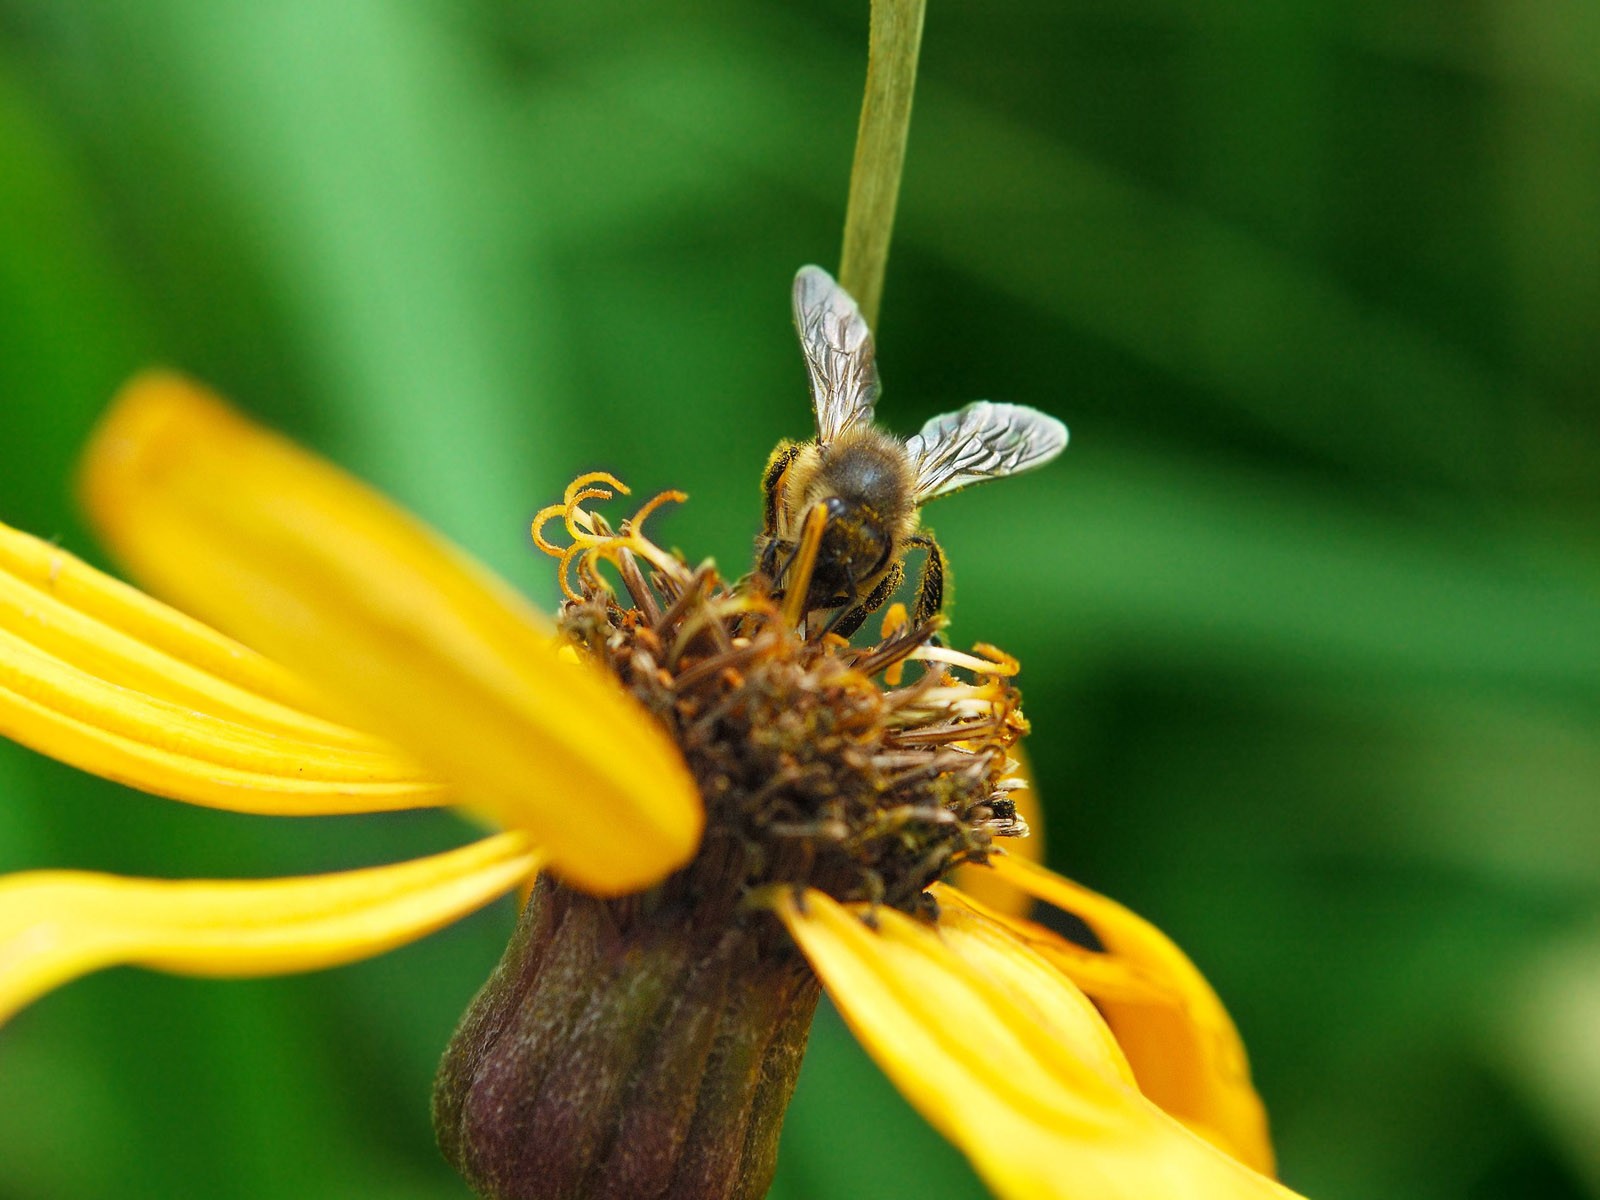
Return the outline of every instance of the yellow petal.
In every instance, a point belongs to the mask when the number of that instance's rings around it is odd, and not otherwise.
[[[1275,1168],[1265,1109],[1253,1087],[1242,1039],[1220,1000],[1193,963],[1160,930],[1117,903],[1033,863],[1005,853],[991,859],[994,871],[1040,899],[1075,915],[1089,926],[1106,950],[1103,954],[1084,950],[1042,926],[1012,919],[1014,931],[1096,1001],[1128,1058],[1143,1092],[1168,1112],[1244,1162],[1267,1174]]]
[[[945,914],[937,931],[892,910],[878,910],[876,931],[822,893],[808,891],[802,904],[786,893],[774,905],[856,1035],[910,1102],[966,1155],[996,1194],[1021,1200],[1139,1200],[1292,1197],[1293,1193],[1230,1157],[1164,1113],[1140,1093],[1110,1033],[1087,998],[998,924],[964,909]]]
[[[315,715],[320,702],[302,682],[245,648],[95,570],[55,547],[0,524],[0,733],[53,757],[136,788],[190,802],[242,811],[304,815],[376,811],[445,803],[445,785],[387,745]]]
[[[584,665],[560,661],[549,623],[493,576],[362,484],[240,416],[200,388],[174,376],[152,374],[127,386],[89,448],[81,481],[88,511],[115,553],[152,589],[297,671],[340,704],[351,719],[390,738],[458,788],[465,801],[502,825],[528,830],[561,875],[594,892],[622,892],[642,887],[685,862],[697,846],[703,818],[695,785],[668,734],[610,679]]]
[[[1020,781],[1023,786],[1010,790],[1009,795],[1016,805],[1017,813],[1030,829],[1028,838],[1006,838],[1001,845],[1007,853],[1035,862],[1043,861],[1045,845],[1043,814],[1035,788],[1031,766],[1019,745],[1009,750],[1017,765],[1005,778]],[[950,881],[964,892],[974,897],[989,909],[1012,916],[1025,917],[1031,911],[1034,901],[1030,895],[983,864],[974,863],[958,867]]]
[[[0,523],[0,625],[40,649],[106,681],[262,728],[335,745],[366,739],[327,721],[326,702],[299,678],[234,641],[94,568],[54,545]]]
[[[369,957],[421,937],[510,890],[538,867],[521,834],[501,834],[444,854],[395,865],[320,876],[252,881],[175,881],[135,879],[72,871],[40,871],[0,877],[0,1021],[43,993],[92,970],[125,964],[201,976],[247,976],[311,970]]]

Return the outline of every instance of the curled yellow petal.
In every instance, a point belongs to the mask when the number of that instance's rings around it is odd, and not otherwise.
[[[549,856],[551,867],[579,886],[602,893],[636,890],[685,862],[697,846],[703,818],[694,783],[666,732],[609,678],[558,657],[550,624],[493,576],[364,485],[248,421],[193,384],[170,375],[150,375],[128,385],[102,425],[86,456],[81,487],[89,513],[114,552],[152,589],[301,673],[360,725],[381,732],[451,783],[467,803],[505,826],[527,830]]]
[[[316,712],[322,702],[298,679],[238,644],[86,565],[58,548],[0,524],[0,733],[62,761],[143,790],[185,801],[240,811],[301,815],[379,811],[445,803],[446,786],[386,744],[334,723]]]
[[[1267,1174],[1275,1168],[1265,1109],[1252,1084],[1243,1043],[1223,1004],[1198,969],[1160,930],[1116,902],[1014,855],[1004,854],[992,857],[994,872],[1041,900],[1071,913],[1089,925],[1105,952],[1087,951],[1037,923],[1007,919],[1015,933],[1096,1001],[1132,1066],[1143,1092],[1167,1111],[1245,1163]]]
[[[127,878],[75,871],[35,871],[0,878],[0,1021],[48,990],[93,970],[123,964],[200,976],[247,976],[311,970],[366,958],[421,937],[510,890],[537,869],[538,861],[521,834],[501,834],[450,852],[400,864],[320,876],[250,881],[173,881]]]
[[[1043,861],[1045,845],[1043,814],[1035,788],[1031,767],[1021,747],[1015,745],[1009,752],[1016,761],[1015,767],[1005,778],[1017,785],[1007,795],[1016,804],[1017,815],[1028,825],[1029,837],[1004,839],[1003,846],[1006,853],[1036,862]],[[974,897],[989,909],[1012,916],[1025,917],[1034,905],[1033,897],[983,864],[973,863],[958,867],[949,880],[964,892]]]
[[[774,907],[816,970],[848,1024],[891,1079],[928,1120],[966,1154],[995,1193],[1020,1200],[1122,1200],[1288,1198],[1295,1194],[1222,1152],[1161,1111],[1139,1091],[1113,1037],[1088,999],[1039,956],[1011,937],[1005,927],[966,909],[944,916],[937,931],[892,910],[878,910],[876,930],[820,892],[808,891],[800,903],[791,893],[775,898]]]

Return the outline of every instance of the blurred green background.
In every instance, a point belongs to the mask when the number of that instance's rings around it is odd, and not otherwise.
[[[956,569],[955,639],[995,641],[1021,656],[1055,865],[1155,918],[1205,967],[1241,1023],[1276,1124],[1286,1179],[1315,1198],[1600,1196],[1600,263],[1600,8],[1574,0],[1000,1],[974,6],[934,0],[880,341],[887,424],[902,431],[977,396],[1035,404],[1068,420],[1075,444],[1052,470],[940,503],[930,514]],[[580,469],[611,467],[642,491],[681,485],[694,499],[657,532],[739,569],[758,521],[757,477],[772,443],[810,429],[786,289],[801,262],[835,263],[864,63],[865,3],[536,3],[482,0],[0,0],[0,518],[99,560],[67,497],[75,450],[114,387],[142,364],[181,366],[400,498],[547,603],[555,590],[525,524]],[[46,998],[0,1031],[0,1197],[464,1197],[431,1144],[426,1099],[437,1053],[510,928],[504,905],[415,947],[360,967],[278,981],[210,982],[110,971]],[[0,869],[73,866],[155,875],[272,875],[377,863],[456,844],[467,830],[442,814],[292,823],[191,809],[131,793],[0,746]],[[788,1124],[775,1197],[980,1196],[962,1162],[911,1114],[824,1012]]]

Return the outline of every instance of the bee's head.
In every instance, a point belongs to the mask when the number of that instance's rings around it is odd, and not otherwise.
[[[808,602],[818,607],[858,599],[861,585],[882,571],[893,550],[892,532],[881,517],[870,505],[834,495],[824,501],[827,519],[808,592]]]
[[[843,523],[861,520],[864,515],[865,506],[855,501],[838,496],[827,497],[824,502],[828,523],[831,528]]]

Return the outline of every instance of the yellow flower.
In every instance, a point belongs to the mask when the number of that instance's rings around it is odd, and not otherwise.
[[[0,878],[0,1018],[80,974],[116,963],[213,976],[293,972],[359,959],[418,937],[514,888],[640,906],[684,865],[703,861],[704,788],[662,721],[610,674],[574,657],[550,622],[477,565],[359,483],[252,424],[188,382],[163,374],[134,381],[118,400],[87,453],[81,489],[91,519],[131,574],[181,613],[33,538],[0,525],[0,732],[60,760],[151,793],[233,811],[308,816],[453,804],[506,831],[414,863],[316,877],[259,881],[160,881],[46,870]],[[795,882],[743,896],[740,920],[778,920],[861,1041],[912,1103],[967,1156],[997,1195],[1116,1198],[1292,1196],[1273,1180],[1270,1141],[1236,1030],[1204,978],[1162,934],[1121,907],[988,842],[984,819],[960,824],[968,866],[988,876],[989,904],[946,882],[912,904],[874,905]],[[625,524],[617,537],[579,506],[583,491],[564,510],[577,545],[564,562],[585,578],[598,640],[623,646],[599,596],[598,557],[638,573],[637,556],[672,588],[678,569]],[[961,695],[1005,714],[1003,667],[902,637],[895,654],[989,673]],[[1093,931],[1100,948],[1089,950],[1015,914],[1021,894],[1070,910]],[[840,667],[846,689],[866,678]]]

